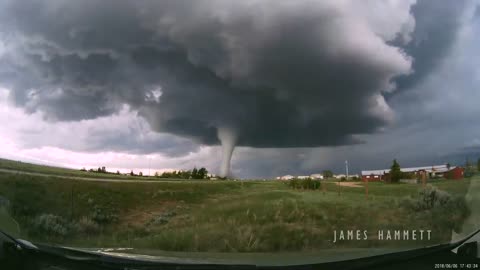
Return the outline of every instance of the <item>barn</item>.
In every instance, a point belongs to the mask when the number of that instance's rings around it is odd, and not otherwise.
[[[444,177],[448,179],[463,179],[464,177],[464,168],[460,167],[455,167],[453,168],[445,173],[444,172]]]
[[[452,166],[448,165],[438,165],[421,167],[401,168],[401,171],[405,173],[409,173],[419,177],[424,173],[427,179],[432,178],[436,178],[457,179],[462,179],[464,176],[464,169],[460,167]],[[389,179],[389,173],[390,169],[384,169],[382,170],[367,170],[361,172],[363,182],[364,181],[384,181]]]
[[[386,177],[390,169],[386,169],[384,170],[371,170],[361,171],[362,180],[365,181],[379,181],[386,180]]]

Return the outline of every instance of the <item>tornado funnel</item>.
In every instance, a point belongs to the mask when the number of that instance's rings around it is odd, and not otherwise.
[[[226,177],[230,176],[230,168],[231,158],[234,150],[237,137],[236,133],[231,129],[223,128],[219,128],[217,132],[218,137],[221,142],[222,146],[222,161],[220,169],[220,172],[219,176],[222,177]]]

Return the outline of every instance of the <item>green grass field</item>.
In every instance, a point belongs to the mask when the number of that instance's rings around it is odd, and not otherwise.
[[[437,207],[428,210],[416,211],[406,207],[407,201],[418,201],[422,185],[402,184],[369,183],[369,197],[367,201],[364,187],[339,187],[333,182],[324,183],[326,190],[295,190],[278,181],[189,181],[141,183],[97,182],[7,173],[0,173],[0,195],[10,202],[9,211],[15,221],[6,218],[5,213],[0,212],[0,226],[33,241],[57,243],[70,246],[93,247],[132,247],[151,250],[229,252],[313,251],[326,248],[423,246],[449,241],[452,229],[457,229],[466,216],[461,204],[449,204],[449,208]],[[432,229],[431,241],[380,241],[373,236],[367,241],[345,241],[333,243],[333,230],[359,229],[374,232],[379,229]],[[469,180],[442,180],[432,184],[442,191],[446,191],[453,197],[463,197],[471,181],[480,181],[477,177]],[[20,232],[13,225],[16,221],[20,224]]]

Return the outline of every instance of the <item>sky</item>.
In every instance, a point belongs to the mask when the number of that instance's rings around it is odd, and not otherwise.
[[[445,163],[460,164],[467,158],[480,158],[480,127],[478,123],[480,92],[480,57],[476,50],[480,45],[480,10],[478,0],[447,1],[303,0],[292,1],[254,0],[242,1],[200,0],[193,2],[166,0],[159,1],[95,0],[78,1],[58,0],[3,0],[0,6],[0,157],[74,168],[94,168],[105,165],[110,170],[151,172],[206,167],[209,171],[244,178],[268,178],[287,174],[308,175],[327,169],[343,173],[345,160],[349,160],[350,172],[389,167],[395,157],[402,166],[426,166]]]

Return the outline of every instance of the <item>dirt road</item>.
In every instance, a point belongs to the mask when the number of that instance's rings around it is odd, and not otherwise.
[[[358,183],[352,182],[336,182],[336,186],[337,185],[343,186],[350,187],[362,188],[363,186]]]

